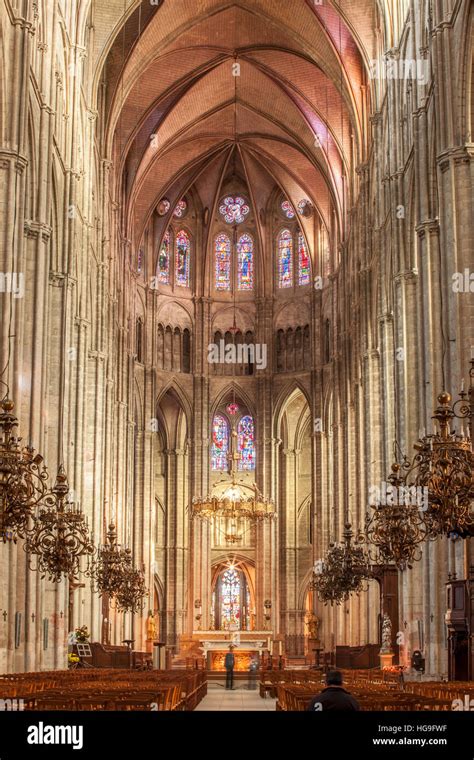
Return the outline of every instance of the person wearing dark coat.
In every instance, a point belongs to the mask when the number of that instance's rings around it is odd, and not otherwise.
[[[229,648],[230,651],[226,654],[224,663],[226,671],[226,689],[233,689],[233,674],[235,662],[235,658],[231,648]]]
[[[327,686],[318,694],[312,699],[306,711],[356,711],[360,710],[359,702],[343,687],[343,681],[342,672],[335,670],[327,672],[326,680]]]

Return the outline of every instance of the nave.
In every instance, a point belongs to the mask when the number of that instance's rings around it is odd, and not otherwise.
[[[0,0],[0,699],[29,711],[128,712],[302,712],[336,662],[363,711],[453,712],[474,698],[474,331],[473,327],[474,173],[474,2],[466,0]],[[235,692],[221,686],[228,666],[235,672]],[[257,691],[244,689],[249,672],[256,674]]]

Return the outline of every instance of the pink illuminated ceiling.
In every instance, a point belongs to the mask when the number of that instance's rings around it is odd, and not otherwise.
[[[316,3],[311,0],[276,2],[269,0],[226,1],[218,0],[164,0],[161,6],[145,14],[129,13],[127,25],[102,50],[107,110],[107,150],[114,163],[116,188],[124,177],[129,233],[134,245],[138,245],[145,226],[159,199],[166,194],[174,203],[190,186],[203,187],[200,176],[206,175],[206,203],[212,207],[230,157],[236,151],[248,181],[263,195],[278,185],[294,204],[302,197],[309,197],[327,226],[334,208],[340,226],[354,188],[347,179],[367,156],[366,140],[368,111],[365,64],[374,53],[375,2]]]

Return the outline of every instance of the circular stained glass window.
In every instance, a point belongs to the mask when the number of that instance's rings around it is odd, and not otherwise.
[[[162,198],[157,207],[158,215],[163,216],[169,211],[170,207],[170,201],[166,198]]]
[[[238,223],[237,224],[242,223],[247,215],[249,214],[250,210],[249,206],[243,198],[239,196],[233,197],[228,195],[222,202],[219,208],[220,213],[228,224]]]
[[[312,205],[310,201],[306,199],[302,199],[304,200],[299,201],[298,206],[297,206],[299,214],[306,217],[311,215],[312,211]]]
[[[187,209],[187,203],[185,199],[181,199],[174,209],[174,216],[178,218],[182,218],[185,214]]]
[[[289,219],[293,219],[295,216],[295,211],[292,205],[288,200],[284,200],[281,204],[281,208],[285,216]]]

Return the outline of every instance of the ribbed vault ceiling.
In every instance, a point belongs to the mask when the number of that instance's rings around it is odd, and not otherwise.
[[[309,197],[327,226],[334,208],[341,227],[343,210],[350,202],[355,167],[367,157],[367,145],[364,141],[368,108],[365,94],[365,63],[373,54],[376,3],[372,0],[319,5],[310,0],[294,0],[288,3],[271,0],[172,0],[164,0],[160,7],[128,7],[126,24],[117,20],[113,38],[96,53],[103,64],[108,120],[106,132],[107,151],[114,163],[117,190],[123,178],[126,194],[128,231],[134,245],[138,245],[151,213],[165,194],[173,204],[194,184],[204,206],[214,209],[225,173],[236,150],[251,193],[262,202],[277,184],[293,203]],[[311,244],[311,225],[303,221],[308,239]],[[240,67],[239,76],[234,76],[236,62]]]

